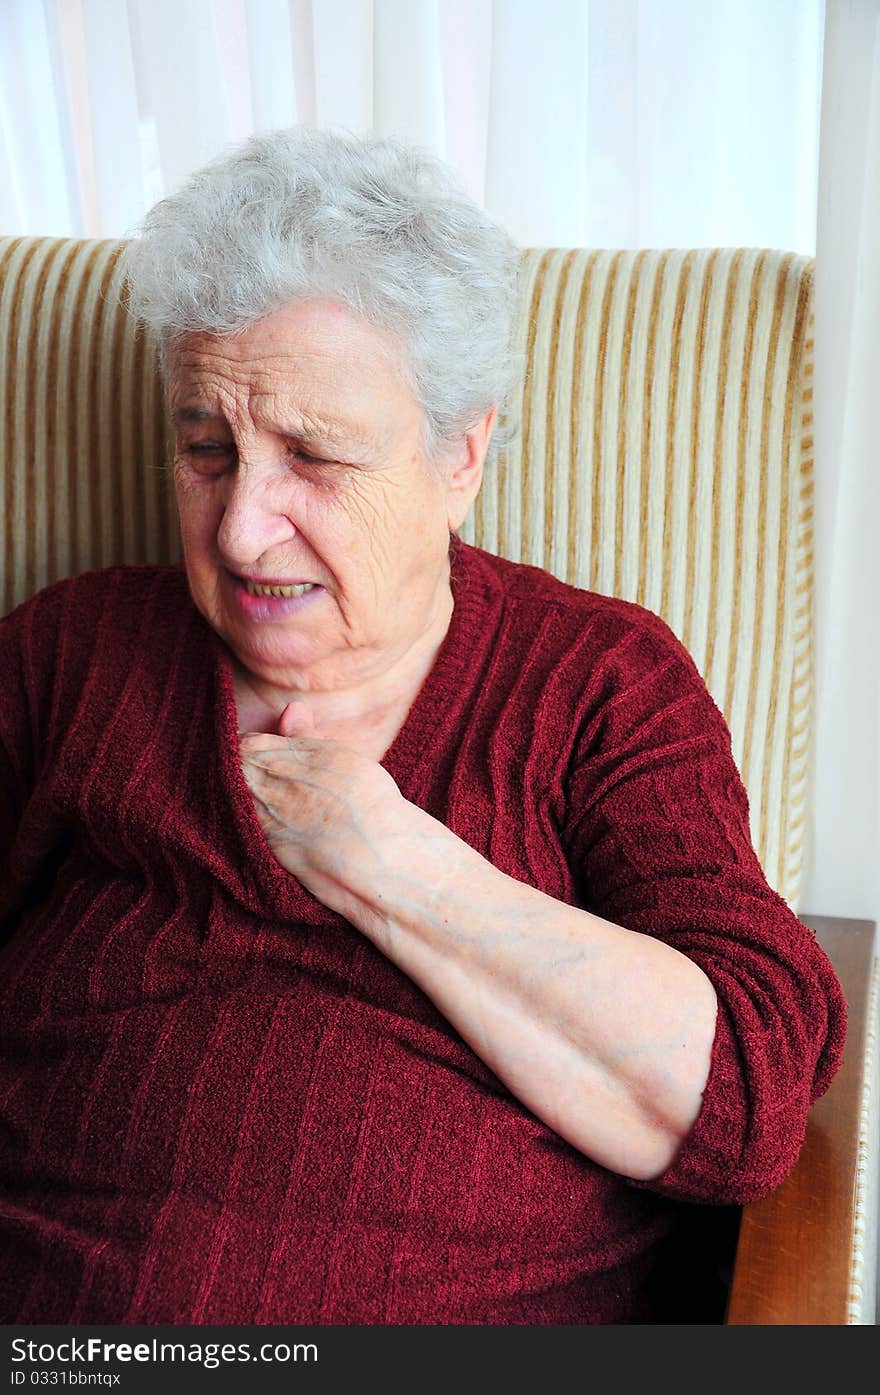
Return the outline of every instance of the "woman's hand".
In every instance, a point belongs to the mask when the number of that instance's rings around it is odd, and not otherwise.
[[[239,737],[242,768],[263,833],[276,859],[322,902],[362,929],[364,915],[375,916],[374,906],[382,900],[382,882],[391,873],[395,840],[406,832],[408,804],[390,775],[378,763],[336,741],[318,736],[308,707],[294,702],[284,709],[279,724],[280,734],[246,734]]]
[[[694,962],[658,939],[629,931],[553,898],[501,872],[443,824],[405,799],[380,764],[314,732],[309,712],[297,703],[284,710],[277,735],[249,734],[241,738],[242,765],[261,826],[276,858],[325,904],[345,917],[417,984],[514,1095],[578,1149],[609,1169],[644,1180],[658,1176],[669,1164],[696,1118],[707,1077],[717,1015],[713,986]]]

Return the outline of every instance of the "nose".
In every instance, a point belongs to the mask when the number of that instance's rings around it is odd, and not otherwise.
[[[292,500],[288,497],[290,490],[282,492],[282,481],[277,470],[240,460],[236,469],[226,478],[223,502],[223,514],[218,528],[217,541],[219,550],[233,568],[251,566],[274,546],[291,541],[297,535],[297,529],[290,516]]]

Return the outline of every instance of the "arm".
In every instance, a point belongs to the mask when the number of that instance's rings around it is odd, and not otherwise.
[[[364,870],[356,903],[348,903],[348,918],[426,992],[478,1055],[523,1103],[577,1149],[611,1170],[644,1180],[665,1170],[697,1116],[708,1071],[716,1011],[713,987],[701,970],[677,950],[558,901],[502,873],[430,815],[403,800],[395,837],[384,844],[372,872]]]
[[[731,753],[729,730],[691,659],[662,621],[653,616],[650,628],[626,641],[628,677],[602,675],[606,696],[592,704],[580,738],[569,790],[566,842],[571,863],[583,869],[582,887],[596,913],[676,948],[704,971],[714,986],[719,1006],[709,1074],[696,1122],[671,1166],[650,1184],[653,1189],[687,1200],[742,1204],[769,1193],[787,1176],[799,1156],[811,1104],[826,1090],[841,1061],[846,1029],[846,1010],[840,983],[814,935],[767,883],[750,839],[748,799]]]
[[[0,620],[0,931],[5,930],[5,920],[16,911],[27,892],[27,879],[15,865],[15,841],[50,744],[57,697],[56,685],[63,658],[62,620],[65,594],[65,583],[58,583],[37,594]]]
[[[35,760],[21,632],[24,628],[24,611],[19,611],[0,619],[0,746],[0,915],[5,905],[4,889],[11,883],[8,864],[14,838],[32,780]]]
[[[505,876],[428,815],[403,800],[382,768],[313,737],[246,737],[246,773],[274,854],[323,901],[355,924],[423,988],[478,1053],[525,1104],[583,1152],[613,1170],[672,1195],[715,1202],[748,1200],[776,1186],[797,1158],[810,1102],[825,1088],[839,1060],[843,1031],[843,1002],[831,967],[806,929],[767,885],[749,840],[747,807],[722,719],[689,660],[657,634],[625,673],[599,673],[568,767],[565,805],[556,812],[570,864],[580,872],[580,911]]]

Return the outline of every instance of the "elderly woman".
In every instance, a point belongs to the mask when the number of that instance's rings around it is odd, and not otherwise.
[[[743,1203],[777,1186],[797,1158],[810,1102],[830,1083],[845,1032],[840,987],[812,935],[768,887],[750,843],[746,802],[723,721],[688,655],[656,615],[467,546],[456,535],[478,491],[507,374],[517,255],[506,235],[430,159],[388,143],[289,131],[251,140],[154,208],[128,256],[131,306],[161,337],[167,378],[184,566],[114,567],[49,586],[0,626],[2,813],[5,1056],[2,1311],[5,1322],[467,1324],[619,1323],[651,1320],[657,1259],[686,1202]]]

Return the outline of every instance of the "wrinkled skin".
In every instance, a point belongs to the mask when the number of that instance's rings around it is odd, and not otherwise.
[[[320,300],[289,304],[234,337],[185,333],[169,349],[169,402],[176,431],[174,474],[186,570],[194,602],[232,652],[244,774],[254,796],[256,812],[275,856],[321,899],[339,909],[341,868],[353,866],[368,828],[375,848],[408,807],[379,761],[402,725],[448,629],[453,607],[448,564],[449,531],[459,526],[478,489],[495,411],[450,447],[441,462],[428,463],[422,445],[423,411],[398,369],[399,353],[395,342],[332,301]],[[321,589],[294,613],[269,619],[246,614],[239,599],[241,576],[257,581],[316,582]]]
[[[411,830],[414,807],[402,797],[392,777],[375,761],[334,740],[317,737],[309,711],[301,704],[292,703],[283,711],[279,724],[280,734],[245,734],[239,739],[242,767],[262,830],[275,858],[323,903],[360,927],[370,915],[369,899],[358,894],[392,876],[397,844]]]
[[[421,409],[394,366],[392,346],[373,329],[331,302],[309,302],[284,308],[238,336],[184,335],[173,344],[169,358],[169,398],[178,427],[175,479],[186,568],[195,603],[256,679],[308,693],[360,686],[385,674],[426,631],[447,627],[450,605],[447,559],[450,516],[461,512],[459,493],[430,471],[420,448]],[[261,579],[320,582],[321,599],[293,620],[257,624],[236,607],[230,573]]]

